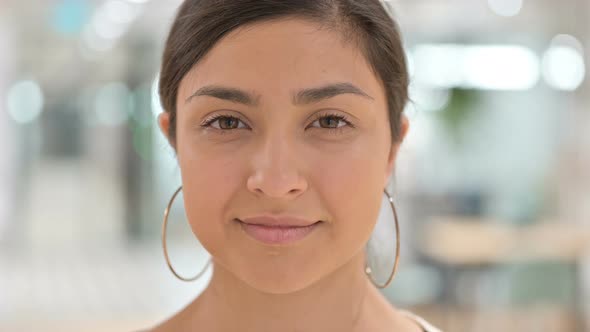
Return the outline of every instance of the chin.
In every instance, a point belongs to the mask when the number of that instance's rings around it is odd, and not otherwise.
[[[326,272],[322,271],[322,266],[327,266],[319,260],[311,261],[307,255],[284,255],[278,254],[275,256],[269,256],[262,260],[257,259],[255,262],[250,261],[242,256],[238,263],[231,269],[236,277],[258,291],[270,294],[286,294],[296,292],[309,287],[322,277]]]

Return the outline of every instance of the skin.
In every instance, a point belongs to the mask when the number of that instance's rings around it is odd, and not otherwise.
[[[318,29],[317,24],[301,19],[292,18],[258,23],[235,30],[223,38],[182,80],[177,98],[177,139],[171,142],[176,151],[181,172],[186,214],[194,234],[211,255],[214,268],[209,286],[191,303],[152,331],[377,331],[421,331],[416,324],[398,312],[371,283],[365,274],[365,247],[377,220],[384,189],[393,170],[400,142],[392,143],[383,86],[355,45],[343,41],[339,32]],[[234,218],[274,212],[291,214],[323,222],[309,236],[295,243],[280,245],[263,244],[245,234]],[[345,93],[311,103],[293,104],[293,95],[302,90],[343,82],[352,84],[366,94]],[[252,94],[254,99],[251,105],[207,95],[190,97],[198,90],[210,85],[240,89]],[[162,113],[158,119],[160,130],[168,137],[169,113]],[[200,126],[212,116],[221,115],[238,118],[221,118],[207,127]],[[334,117],[318,121],[318,116],[344,115],[352,126]],[[405,138],[409,126],[407,118],[402,116],[402,134]]]

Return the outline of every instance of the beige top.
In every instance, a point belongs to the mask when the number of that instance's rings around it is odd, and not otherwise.
[[[438,329],[428,322],[423,318],[411,312],[406,310],[400,309],[399,312],[413,320],[422,328],[424,332],[442,332],[442,330]]]

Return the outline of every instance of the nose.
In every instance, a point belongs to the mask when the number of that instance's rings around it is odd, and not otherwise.
[[[298,155],[294,144],[279,133],[277,135],[269,136],[264,139],[254,153],[252,158],[253,170],[247,181],[247,185],[249,190],[259,196],[262,195],[273,198],[293,199],[303,193],[307,188],[308,184],[300,169],[301,155]]]

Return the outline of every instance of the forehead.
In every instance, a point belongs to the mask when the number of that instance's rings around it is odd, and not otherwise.
[[[381,86],[362,53],[352,42],[344,42],[342,32],[325,29],[310,21],[300,19],[290,18],[258,23],[241,27],[231,32],[218,42],[185,77],[181,83],[178,100],[183,100],[199,87],[210,84],[229,85],[255,91],[262,95],[286,96],[293,90],[335,82],[351,82],[377,97],[380,93]]]

